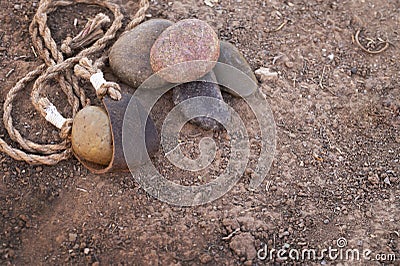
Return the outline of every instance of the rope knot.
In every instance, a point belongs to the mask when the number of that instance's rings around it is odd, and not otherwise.
[[[105,95],[109,95],[113,100],[118,100],[122,99],[120,86],[114,82],[109,82],[105,80],[102,71],[92,64],[92,61],[85,57],[81,59],[74,69],[76,75],[80,77],[90,81],[95,89],[97,96],[101,98],[105,96]]]
[[[57,109],[48,99],[49,98],[41,98],[38,103],[41,108],[42,111],[46,120],[56,127],[61,130],[60,134],[61,138],[66,139],[70,136],[72,129],[72,119],[67,119],[62,116]]]
[[[61,46],[61,50],[64,54],[71,55],[74,50],[80,47],[84,47],[91,44],[99,39],[104,35],[104,31],[101,29],[102,25],[110,22],[110,18],[106,15],[102,13],[98,13],[94,19],[88,19],[87,23],[81,32],[74,38],[68,37],[64,40]]]
[[[65,54],[70,55],[72,54],[72,50],[71,45],[73,40],[72,38],[68,36],[62,43],[61,46],[61,51]]]
[[[122,96],[121,95],[121,91],[120,87],[117,83],[113,82],[109,82],[105,80],[102,72],[101,71],[94,74],[90,77],[90,80],[92,84],[96,91],[97,96],[101,98],[105,96],[105,95],[109,95],[112,99],[116,100],[120,100]]]
[[[60,137],[63,139],[68,139],[71,135],[72,131],[73,119],[66,119],[66,120],[60,130]]]

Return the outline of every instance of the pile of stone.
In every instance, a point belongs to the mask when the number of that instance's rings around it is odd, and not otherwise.
[[[141,24],[132,30],[122,35],[114,45],[111,50],[109,57],[112,70],[119,79],[133,88],[137,88],[150,77],[155,74],[167,82],[177,84],[173,89],[173,96],[174,104],[177,105],[188,99],[201,96],[210,97],[223,101],[221,89],[238,96],[228,88],[219,85],[226,74],[218,72],[215,67],[218,62],[229,65],[241,71],[257,84],[257,80],[247,61],[235,46],[227,42],[219,40],[217,35],[210,25],[200,20],[194,19],[187,19],[174,23],[168,20],[160,19],[152,19]],[[190,108],[201,108],[210,115],[195,118],[190,121],[206,130],[219,129],[221,125],[212,118],[214,113],[219,113],[219,117],[223,118],[222,124],[230,120],[230,112],[226,105],[219,105],[205,106],[197,105]],[[182,111],[185,116],[191,112],[183,107]]]

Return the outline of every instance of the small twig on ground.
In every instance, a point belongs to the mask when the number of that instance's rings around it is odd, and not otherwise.
[[[240,228],[235,229],[232,233],[231,233],[227,236],[222,238],[222,240],[229,240],[240,231]]]
[[[328,88],[323,85],[324,76],[325,74],[326,66],[324,66],[323,69],[320,79],[319,83],[319,87],[323,90],[325,89],[333,95],[335,96],[337,95]]]
[[[76,189],[79,191],[87,193],[89,192],[85,189],[77,187]]]
[[[354,36],[354,40],[359,47],[364,51],[371,54],[377,54],[381,53],[390,47],[390,42],[386,40],[387,41],[381,40],[380,39],[381,43],[384,43],[385,45],[384,47],[378,50],[370,50],[360,43],[359,38],[359,34],[360,34],[362,30],[357,30],[356,34]],[[374,42],[371,38],[367,38],[365,39],[369,40],[369,44],[373,42]]]
[[[270,187],[272,183],[272,181],[268,181],[266,185],[266,192],[269,192]]]
[[[166,153],[165,152],[165,157],[169,156],[171,153],[172,153],[182,145],[186,143],[182,142],[180,143],[177,144],[179,145],[176,145],[173,149]]]
[[[297,73],[294,74],[293,83],[293,87],[295,88],[296,87],[296,83]]]
[[[38,56],[33,46],[31,46],[31,48],[35,56],[35,57],[39,57]]]
[[[287,20],[281,24],[281,25],[272,31],[276,32],[282,29],[288,22],[288,20]]]
[[[14,68],[10,70],[5,76],[7,79],[10,75],[11,77],[11,74],[16,70]]]
[[[324,89],[323,82],[323,80],[325,72],[326,66],[324,66],[323,69],[322,73],[320,77],[319,83],[319,87],[322,89]]]
[[[13,58],[14,62],[15,61],[22,59],[28,58],[28,56],[24,55],[20,56],[18,56]]]
[[[196,138],[201,136],[203,134],[201,133],[196,133],[198,134],[188,135],[189,138]]]
[[[284,56],[286,55],[282,53],[277,54],[279,55],[273,57],[272,60],[273,58],[272,64],[275,65],[276,61],[283,57]]]

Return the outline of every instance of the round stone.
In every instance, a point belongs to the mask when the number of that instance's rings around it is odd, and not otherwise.
[[[78,112],[74,119],[72,130],[71,139],[73,151],[78,157],[87,161],[103,165],[107,165],[111,162],[113,151],[113,147],[112,136],[109,118],[106,112],[102,108],[94,106],[88,106]]]
[[[227,68],[221,66],[217,66],[214,70],[219,84],[230,84],[233,86],[238,86],[238,84],[243,84],[241,91],[245,96],[250,95],[256,91],[258,85],[258,81],[254,74],[254,73],[249,64],[243,55],[234,45],[230,43],[225,41],[220,41],[220,55],[218,61],[220,63],[226,64],[235,68],[245,74],[240,76],[236,75],[232,75],[232,71]],[[225,86],[221,86],[222,90],[223,90],[236,96],[240,96],[239,95]],[[249,80],[245,77],[247,76],[251,79]],[[253,85],[250,84],[252,81]]]
[[[188,106],[188,105],[183,106],[180,110],[185,118],[189,119],[193,113],[200,113],[207,114],[207,116],[196,117],[188,122],[190,122],[206,130],[216,130],[221,129],[221,124],[214,119],[211,117],[220,117],[222,124],[229,123],[231,117],[230,112],[227,106],[221,102],[221,104],[211,104],[204,98],[204,101],[200,100],[198,104]],[[191,98],[200,97],[211,97],[223,101],[223,98],[218,84],[215,84],[216,78],[214,73],[210,72],[199,81],[180,84],[173,89],[173,99],[175,106]]]
[[[219,39],[212,27],[205,22],[197,19],[187,19],[178,22],[164,31],[155,42],[150,53],[150,60],[153,71],[168,82],[175,83],[181,83],[194,81],[210,72],[215,65],[218,59],[220,51]]]
[[[111,50],[109,57],[110,65],[114,73],[120,80],[134,88],[138,87],[148,78],[153,74],[153,71],[150,64],[150,50],[156,40],[162,32],[173,24],[171,21],[163,19],[152,19],[139,25],[132,30],[124,34],[116,41]]]

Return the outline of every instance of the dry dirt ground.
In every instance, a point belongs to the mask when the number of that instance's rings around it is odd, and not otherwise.
[[[219,200],[200,207],[174,207],[149,196],[128,173],[98,176],[89,173],[74,158],[53,167],[38,166],[33,167],[0,154],[0,264],[29,265],[49,264],[184,265],[261,265],[265,264],[344,265],[399,265],[400,257],[400,162],[400,34],[400,1],[330,1],[220,0],[213,8],[194,0],[170,1],[151,1],[149,13],[153,17],[177,20],[194,17],[207,21],[223,39],[233,43],[243,52],[253,68],[268,67],[279,73],[278,79],[262,82],[262,90],[266,94],[277,124],[277,149],[274,161],[266,180],[257,191],[249,191],[250,169],[231,191]],[[7,91],[22,77],[42,61],[32,53],[28,27],[39,1],[0,1],[0,103],[3,104]],[[225,143],[224,133],[204,132],[188,125],[182,133],[182,139],[200,131],[185,149],[188,156],[195,156],[198,151],[195,143],[203,136],[213,136],[223,151],[211,167],[200,175],[206,177],[199,181],[198,175],[177,170],[166,162],[161,153],[155,156],[154,161],[162,171],[174,181],[189,185],[206,182],[224,170],[230,146]],[[373,251],[369,258],[376,259],[385,254],[387,261],[346,261],[325,256],[314,260],[285,260],[276,256],[262,260],[255,253],[264,247],[291,250],[335,248],[340,237],[347,240],[347,248]],[[57,132],[37,115],[29,103],[29,92],[19,96],[14,115],[17,126],[24,135],[47,143],[57,137]],[[76,34],[88,17],[92,17],[101,9],[82,5],[51,13],[52,32],[58,42],[70,34]],[[358,30],[363,30],[360,40],[363,45],[376,45],[380,39],[391,43],[387,50],[378,54],[370,54],[360,49],[352,38]],[[246,117],[252,117],[241,101],[225,95],[227,101]],[[153,115],[159,129],[167,111],[159,107]],[[66,104],[62,94],[52,96],[58,105]],[[171,94],[167,94],[163,99],[165,106],[172,108]],[[257,127],[248,119],[249,132],[257,133]],[[2,125],[0,135],[10,142]],[[124,7],[136,8],[125,1],[121,1]],[[78,29],[73,28],[74,18],[78,18]],[[395,254],[397,262],[390,260],[390,254]]]

